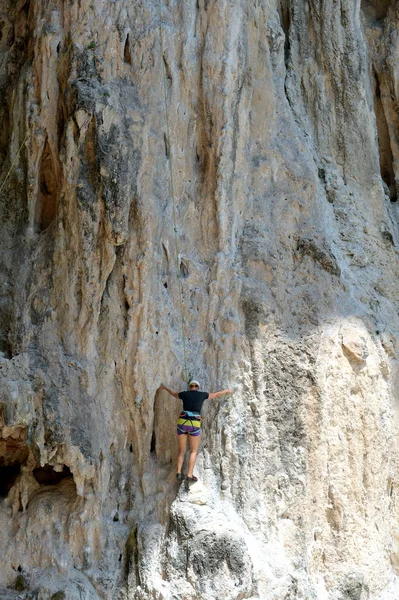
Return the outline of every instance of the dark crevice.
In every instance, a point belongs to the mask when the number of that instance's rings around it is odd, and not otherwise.
[[[290,39],[291,20],[289,4],[289,0],[280,0],[278,8],[280,17],[280,23],[284,33],[284,61],[286,69],[286,76],[284,84],[284,90],[286,98],[291,108],[294,113],[294,108],[291,104],[290,96],[289,91],[287,88],[287,78],[290,65],[291,50]]]
[[[137,540],[137,528],[135,525],[131,531],[127,540],[124,555],[123,568],[124,578],[129,581],[129,587],[136,588],[140,583],[140,574],[138,566],[139,562],[139,550]]]
[[[59,66],[57,70],[58,84],[58,94],[57,119],[58,152],[60,151],[66,123],[68,117],[66,105],[65,101],[66,97],[66,92],[68,88],[68,83],[71,65],[68,59],[68,53],[62,57],[59,63]],[[57,46],[57,54],[59,55],[62,47],[61,42],[59,42]]]
[[[63,136],[65,129],[65,125],[67,117],[67,114],[64,102],[62,97],[60,94],[58,103],[57,126],[58,146],[58,150],[61,150]]]
[[[3,466],[0,466],[0,498],[6,498],[10,490],[11,489],[20,473],[20,465]]]
[[[361,6],[363,11],[368,15],[378,21],[382,21],[386,18],[389,9],[393,3],[393,0],[362,0]]]
[[[67,478],[73,478],[73,475],[68,467],[64,465],[63,470],[59,472],[60,471],[55,471],[53,466],[47,464],[43,467],[39,467],[33,470],[33,475],[39,484],[48,486],[51,485],[57,485],[63,480]]]
[[[56,216],[58,200],[58,192],[60,188],[60,183],[57,174],[57,166],[47,137],[46,139],[42,154],[39,171],[39,185],[35,217],[36,225],[39,231],[43,231],[47,229],[54,220]]]
[[[14,351],[12,342],[10,340],[10,332],[5,329],[2,333],[0,337],[0,352],[3,353],[5,359],[12,359],[16,354]]]
[[[180,277],[184,279],[185,279],[189,276],[189,272],[187,266],[183,263],[185,262],[181,262],[180,265]]]
[[[162,247],[163,251],[162,256],[162,278],[167,277],[169,270],[169,262],[168,253],[166,248],[164,244],[162,242]]]
[[[1,437],[4,434],[4,430],[0,429],[0,496],[5,499],[20,473],[21,465],[25,464],[28,458],[29,450],[25,442],[26,436],[26,432],[19,432],[12,430],[7,438]],[[20,439],[14,439],[11,435],[18,437]],[[4,416],[1,421],[4,423]]]
[[[130,65],[132,64],[132,58],[131,54],[130,45],[129,34],[127,34],[127,35],[124,47],[124,62]]]
[[[164,133],[164,137],[165,155],[168,160],[169,158],[169,147],[168,140],[166,134],[167,133]]]
[[[0,137],[0,160],[1,162],[5,159],[7,155],[11,132],[10,125],[9,110],[6,102],[1,102],[0,107],[0,119],[2,134]]]
[[[26,0],[23,4],[20,9],[20,11],[24,11],[27,16],[28,16],[30,8],[30,0]]]
[[[87,164],[89,171],[89,179],[92,186],[96,187],[98,177],[97,160],[97,130],[96,117],[93,115],[88,126],[85,141],[85,148],[84,148],[86,164]]]
[[[290,57],[290,15],[289,8],[283,0],[280,5],[279,11],[280,15],[280,20],[282,28],[284,32],[285,37],[284,48],[284,59],[287,70]]]
[[[397,202],[397,192],[394,169],[393,162],[393,156],[391,147],[389,129],[385,114],[384,106],[381,91],[380,81],[377,73],[374,70],[375,86],[374,103],[378,140],[380,168],[381,176],[387,187],[390,200],[393,202]]]
[[[150,451],[151,453],[155,453],[156,451],[156,440],[155,431],[153,431],[151,440]]]
[[[165,71],[168,81],[171,82],[172,80],[172,76],[170,68],[168,63],[165,57],[165,55],[163,55],[163,59]]]

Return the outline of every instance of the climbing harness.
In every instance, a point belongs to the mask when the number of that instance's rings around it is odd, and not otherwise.
[[[197,436],[201,434],[201,418],[200,414],[187,411],[182,411],[179,416],[177,424],[177,434],[182,435],[187,434],[191,436]]]
[[[172,199],[173,221],[173,225],[175,244],[177,279],[178,277],[180,302],[179,303],[181,322],[181,335],[183,348],[184,374],[186,382],[189,383],[189,375],[187,367],[186,350],[186,346],[185,323],[183,311],[183,289],[182,285],[179,259],[180,255],[177,227],[176,206],[174,192],[173,165],[172,166],[173,158],[172,147],[170,139],[169,116],[169,110],[167,94],[167,85],[166,78],[167,76],[164,55],[164,49],[162,19],[161,0],[158,1],[159,23],[159,31],[161,54],[161,59],[163,74],[163,87],[165,114],[166,136],[166,156],[169,166],[169,180],[170,194]]]

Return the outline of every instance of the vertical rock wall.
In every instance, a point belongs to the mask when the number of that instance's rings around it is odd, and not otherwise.
[[[394,0],[196,0],[141,3],[103,0],[0,0],[0,198],[1,224],[0,368],[2,376],[0,412],[0,592],[3,598],[271,600],[394,600],[399,596],[398,455],[398,176],[398,42],[399,11]],[[175,485],[175,421],[181,405],[160,389],[161,382],[177,390],[185,386],[181,315],[185,321],[187,368],[207,389],[234,388],[233,397],[205,404],[202,443],[197,468],[201,482],[187,493]],[[168,139],[163,88],[164,76],[170,128]],[[171,161],[176,202],[174,215],[170,186]]]

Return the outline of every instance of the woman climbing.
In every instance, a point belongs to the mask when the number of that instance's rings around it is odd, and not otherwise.
[[[233,394],[232,390],[224,390],[212,393],[198,391],[200,386],[197,380],[192,380],[189,384],[189,390],[178,393],[174,392],[162,384],[160,387],[176,398],[180,398],[183,402],[183,410],[179,416],[177,425],[178,445],[177,472],[177,480],[182,482],[183,476],[181,472],[187,447],[187,439],[189,436],[190,450],[190,454],[188,466],[187,481],[194,482],[198,480],[193,474],[199,446],[201,430],[201,409],[204,402],[207,399],[211,400],[222,396],[226,394]]]

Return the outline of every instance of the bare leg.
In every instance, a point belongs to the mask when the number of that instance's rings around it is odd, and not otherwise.
[[[200,435],[196,436],[189,436],[190,450],[190,454],[188,466],[188,477],[192,477],[195,464],[198,452],[198,450],[200,442]]]
[[[181,473],[182,468],[186,452],[187,446],[187,439],[188,435],[186,434],[182,434],[184,435],[178,435],[178,447],[177,468],[177,473]]]

